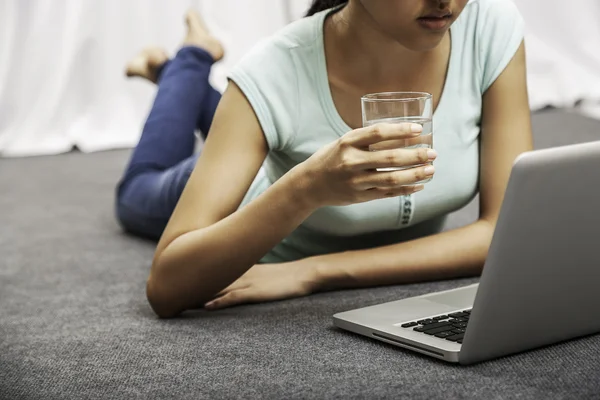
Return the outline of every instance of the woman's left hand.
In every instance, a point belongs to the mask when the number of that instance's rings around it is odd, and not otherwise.
[[[309,295],[315,291],[317,286],[317,277],[316,268],[302,261],[296,261],[280,264],[256,264],[232,284],[217,294],[214,299],[205,304],[205,309],[214,310],[247,303],[254,303],[280,300]]]

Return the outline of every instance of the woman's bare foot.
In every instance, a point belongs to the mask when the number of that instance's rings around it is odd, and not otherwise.
[[[144,78],[156,83],[158,78],[157,74],[158,70],[169,58],[165,50],[157,47],[145,49],[127,63],[126,70],[126,76],[131,77],[135,76]]]
[[[185,46],[194,46],[199,47],[207,51],[212,56],[215,61],[218,61],[224,57],[224,50],[221,43],[215,37],[211,36],[206,26],[198,13],[193,10],[189,10],[185,16],[185,21],[188,28],[187,34],[182,45]]]

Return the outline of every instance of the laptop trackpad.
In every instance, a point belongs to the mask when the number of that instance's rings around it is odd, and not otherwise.
[[[361,309],[361,315],[366,315],[394,323],[394,324],[410,320],[448,313],[472,307],[477,289],[478,285],[471,285],[466,287],[444,292],[437,292],[422,296],[404,299],[399,301],[382,304],[365,309]]]
[[[472,285],[455,290],[447,291],[448,292],[435,293],[424,296],[427,300],[459,309],[472,307],[475,297],[477,291],[478,285]]]

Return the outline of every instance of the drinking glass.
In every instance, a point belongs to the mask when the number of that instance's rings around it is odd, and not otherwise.
[[[400,148],[410,149],[419,148],[433,148],[432,109],[433,103],[431,94],[423,92],[386,92],[365,95],[361,99],[363,127],[370,126],[379,123],[415,123],[421,125],[423,129],[420,135],[412,138],[383,141],[368,147],[370,151]],[[396,168],[381,168],[377,171],[390,171],[407,169],[432,163],[428,163]],[[415,183],[420,184],[431,181],[431,177]]]

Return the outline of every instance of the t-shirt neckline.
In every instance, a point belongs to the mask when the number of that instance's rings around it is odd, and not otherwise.
[[[322,106],[329,121],[335,129],[337,134],[341,136],[352,130],[339,114],[335,105],[328,79],[324,40],[324,24],[327,17],[332,13],[343,7],[335,7],[335,8],[323,11],[319,16],[316,26],[317,50],[317,84]],[[450,27],[450,53],[446,75],[443,89],[432,119],[435,120],[440,114],[451,83],[451,77],[454,70],[453,66],[455,58],[456,47],[456,33],[454,27],[457,21]]]

